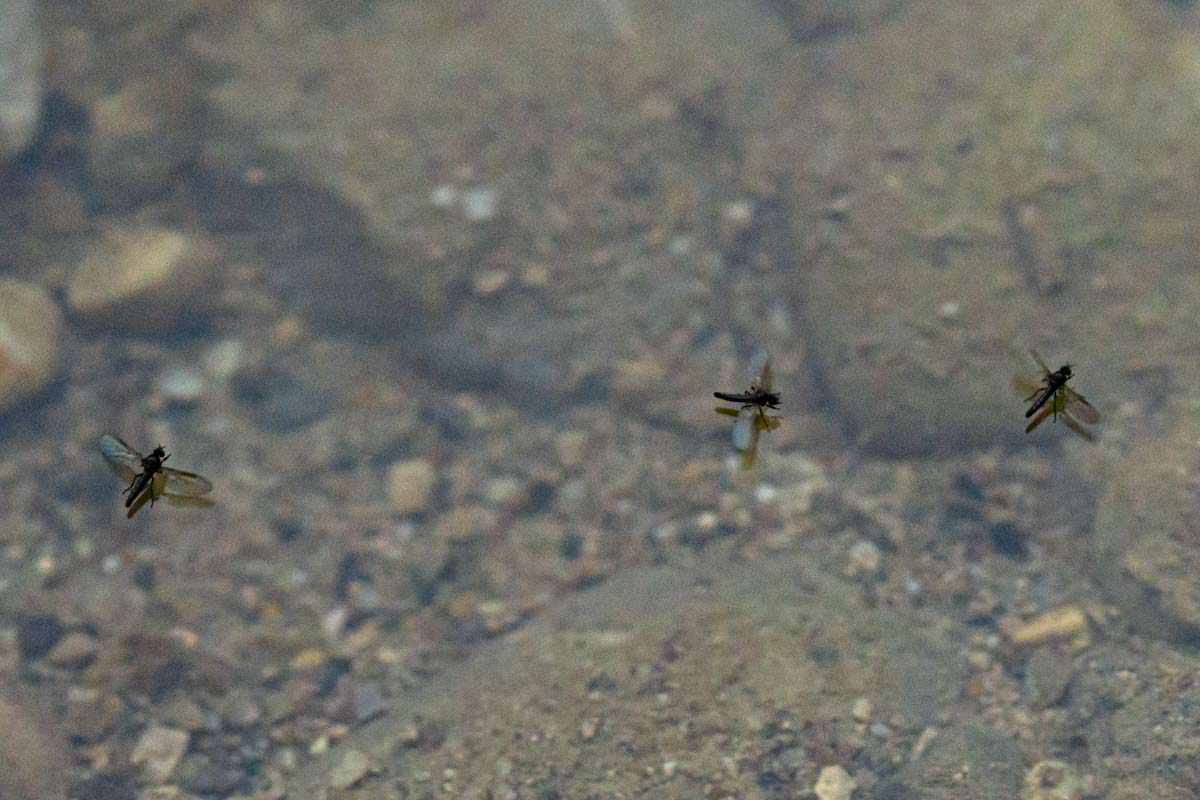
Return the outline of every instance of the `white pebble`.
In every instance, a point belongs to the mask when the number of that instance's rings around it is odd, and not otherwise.
[[[873,574],[877,572],[881,564],[882,556],[878,547],[870,541],[863,540],[852,546],[849,552],[849,562],[846,569],[846,575],[850,577],[861,574]]]
[[[851,712],[854,719],[860,722],[865,722],[871,718],[873,714],[873,706],[870,700],[865,697],[860,697],[854,701]]]
[[[778,495],[778,488],[771,484],[758,484],[754,490],[754,495],[757,502],[761,504],[768,504],[774,501]]]
[[[214,377],[222,380],[230,378],[240,367],[244,348],[242,343],[239,339],[229,338],[212,345],[203,356],[203,362],[205,370]]]
[[[189,404],[197,402],[203,395],[205,387],[204,377],[196,370],[189,367],[173,367],[166,369],[158,378],[158,390],[170,401],[182,404]]]
[[[822,768],[813,790],[819,800],[849,800],[858,783],[839,765],[833,765]]]
[[[430,201],[435,207],[442,209],[448,209],[454,206],[458,199],[458,192],[451,184],[442,184],[437,187],[431,192]]]
[[[491,220],[495,215],[498,203],[498,196],[494,189],[486,187],[478,187],[465,192],[462,197],[462,204],[463,212],[467,219],[473,222],[481,222]]]
[[[154,783],[161,784],[166,782],[187,749],[189,738],[188,732],[152,724],[142,734],[130,757],[130,763],[136,766],[142,766],[147,777]]]

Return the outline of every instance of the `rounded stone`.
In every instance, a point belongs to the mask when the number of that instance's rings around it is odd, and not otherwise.
[[[56,372],[61,322],[58,308],[41,288],[30,284],[8,280],[0,282],[0,410],[8,408],[22,399],[42,389]]]
[[[428,509],[436,481],[436,474],[432,465],[423,458],[393,463],[388,469],[387,482],[387,496],[392,509],[398,513],[405,514],[422,513]]]
[[[91,663],[97,655],[97,641],[91,636],[85,633],[76,631],[68,634],[52,649],[48,657],[52,664],[68,669],[80,669]]]
[[[182,405],[188,405],[198,402],[204,394],[206,387],[204,376],[200,371],[189,367],[170,367],[158,376],[157,388],[168,401]]]
[[[833,765],[822,768],[813,791],[819,800],[849,800],[854,791],[857,787],[857,783],[847,771],[839,765]]]
[[[36,130],[42,99],[43,47],[37,23],[36,4],[30,0],[6,0],[0,3],[0,162],[7,161],[26,147]]]
[[[1022,439],[1021,404],[1010,384],[1014,368],[1010,353],[1039,345],[1056,367],[1069,359],[1078,366],[1077,390],[1129,397],[1140,390],[1112,364],[1145,362],[1166,337],[1184,365],[1196,345],[1184,310],[1196,289],[1171,271],[1172,253],[1183,250],[1196,210],[1194,190],[1171,164],[1197,148],[1183,133],[1200,115],[1182,100],[1194,91],[1163,63],[1165,52],[1190,46],[1180,39],[1149,45],[1143,18],[1113,0],[1103,0],[1050,13],[1004,14],[980,5],[948,17],[920,4],[904,4],[887,23],[847,38],[838,53],[843,72],[796,95],[796,113],[812,135],[797,138],[793,230],[810,254],[797,272],[794,299],[808,318],[816,363],[837,413],[857,442],[883,455],[903,457],[1012,443]],[[1137,108],[1114,113],[1063,115],[1061,108],[1105,108],[1118,96],[1137,96]],[[1019,59],[997,43],[1036,40],[1042,43]],[[1161,202],[1138,204],[1120,201],[1150,185]],[[1154,91],[1132,88],[1133,75],[1157,74]],[[1071,66],[1060,71],[1031,69],[1043,60]],[[1116,52],[1133,59],[1134,67],[1116,68]],[[1175,365],[1175,358],[1165,353],[1152,360]],[[1188,120],[1161,124],[1173,112]],[[1146,270],[1129,270],[1130,263],[1152,265]],[[954,89],[930,93],[931,84]]]
[[[195,326],[208,310],[212,287],[217,277],[216,248],[205,239],[173,229],[152,227],[139,229],[108,229],[89,256],[77,267],[68,284],[67,303],[72,312],[90,323],[127,332],[144,334],[173,332],[179,328]]]

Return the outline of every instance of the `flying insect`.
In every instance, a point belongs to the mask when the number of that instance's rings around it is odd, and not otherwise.
[[[760,432],[774,430],[781,425],[780,417],[766,414],[766,410],[779,409],[780,397],[773,389],[769,358],[761,350],[752,360],[755,374],[748,391],[740,393],[714,392],[714,397],[727,402],[739,404],[738,408],[720,406],[715,409],[717,413],[737,418],[732,433],[732,443],[741,456],[742,469],[751,469],[756,461]]]
[[[214,488],[208,479],[195,473],[166,467],[164,463],[170,456],[160,444],[148,455],[143,455],[134,450],[121,439],[113,435],[106,434],[101,436],[98,443],[101,454],[115,474],[121,479],[129,482],[123,493],[126,497],[127,518],[132,518],[148,501],[152,506],[159,498],[164,497],[174,504],[204,507],[212,505],[212,499],[205,497]]]
[[[1095,435],[1084,426],[1097,424],[1100,420],[1099,412],[1082,395],[1067,386],[1067,382],[1074,376],[1069,363],[1052,372],[1035,350],[1029,352],[1042,372],[1041,384],[1036,384],[1024,378],[1015,378],[1014,383],[1020,391],[1030,392],[1024,401],[1031,403],[1024,416],[1030,420],[1025,430],[1029,434],[1049,416],[1056,422],[1061,415],[1066,425],[1075,433],[1090,441],[1095,441]]]

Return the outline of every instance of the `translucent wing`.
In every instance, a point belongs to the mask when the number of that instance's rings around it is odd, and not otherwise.
[[[761,431],[771,431],[777,429],[781,424],[781,419],[776,416],[770,416],[764,413],[759,408],[752,406],[745,406],[738,412],[738,419],[733,431],[733,443],[741,457],[741,469],[749,469],[753,467],[756,461],[760,435]]]
[[[1029,353],[1042,371],[1044,375],[1046,374],[1050,374],[1051,372],[1036,350],[1030,349]]]
[[[1028,423],[1025,432],[1030,433],[1049,417],[1056,416],[1061,418],[1070,430],[1090,442],[1095,442],[1095,434],[1085,427],[1084,423],[1097,424],[1101,417],[1094,407],[1090,405],[1082,395],[1065,388],[1048,401]],[[1029,383],[1026,379],[1015,378],[1014,383],[1022,392]]]
[[[1062,411],[1061,415],[1065,424],[1070,429],[1078,435],[1090,442],[1095,442],[1095,435],[1081,424],[1076,418],[1073,413],[1073,409],[1069,408]]]
[[[196,508],[209,507],[215,503],[209,498],[195,495],[211,492],[211,483],[201,476],[192,473],[164,468],[153,476],[148,484],[131,500],[126,517],[130,518],[149,501],[166,499],[171,505]],[[181,480],[181,476],[186,477],[185,487],[189,493],[171,491],[174,485],[176,489]]]
[[[163,467],[160,474],[164,476],[164,487],[159,496],[194,498],[198,496],[207,494],[212,491],[213,485],[208,479],[198,474],[186,471]]]
[[[771,392],[773,383],[769,357],[765,350],[757,350],[752,357],[750,365],[753,377],[751,383],[751,390],[759,390]]]
[[[1042,407],[1042,409],[1027,425],[1025,432],[1030,433],[1040,425],[1046,418],[1050,416],[1053,410],[1053,406],[1050,404]]]
[[[129,497],[127,517],[131,519],[149,500],[153,505],[153,501],[162,495],[165,484],[165,476],[160,472],[156,472],[149,481],[144,483],[135,496]]]
[[[101,453],[108,465],[117,476],[127,482],[132,482],[141,471],[142,455],[135,451],[119,438],[108,433],[100,437],[98,444]]]
[[[1040,384],[1022,375],[1014,375],[1012,379],[1012,385],[1024,397],[1026,402],[1033,399],[1044,387]]]
[[[1100,414],[1082,395],[1069,388],[1065,388],[1067,399],[1065,406],[1061,413],[1068,414],[1087,424],[1097,424],[1100,420]]]

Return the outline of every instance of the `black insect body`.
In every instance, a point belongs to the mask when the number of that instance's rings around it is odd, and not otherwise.
[[[152,506],[159,497],[165,497],[174,504],[202,507],[211,505],[213,501],[205,496],[214,488],[208,479],[198,474],[166,467],[164,463],[170,456],[160,444],[148,455],[143,456],[116,436],[105,434],[99,440],[100,452],[116,475],[129,483],[123,493],[126,497],[127,518],[131,518],[148,501]]]
[[[1014,382],[1021,391],[1031,391],[1024,400],[1032,403],[1024,416],[1030,420],[1025,430],[1028,434],[1035,429],[1049,416],[1055,421],[1061,416],[1066,424],[1073,432],[1090,441],[1094,441],[1095,435],[1084,426],[1097,424],[1100,420],[1100,414],[1083,396],[1069,387],[1067,383],[1073,376],[1070,365],[1065,365],[1052,372],[1034,350],[1029,352],[1042,371],[1041,384],[1019,378]]]
[[[1030,418],[1052,397],[1056,395],[1066,384],[1072,376],[1072,371],[1069,364],[1061,366],[1058,370],[1051,372],[1042,365],[1044,373],[1043,380],[1043,385],[1025,400],[1034,402],[1025,413],[1025,417]],[[1057,417],[1057,411],[1052,405],[1052,411]]]
[[[759,436],[762,431],[775,430],[781,424],[780,417],[765,414],[767,409],[776,410],[780,404],[780,395],[773,391],[770,364],[765,353],[760,353],[753,359],[756,373],[748,391],[740,393],[714,392],[714,397],[724,401],[738,404],[739,408],[716,407],[717,413],[738,418],[731,435],[734,447],[740,454],[743,469],[750,469],[756,461]]]
[[[141,459],[141,470],[133,479],[129,485],[123,492],[126,496],[125,507],[129,508],[134,502],[150,485],[156,476],[161,473],[164,463],[170,456],[160,444],[152,452]],[[151,492],[150,502],[152,506],[156,499]]]

